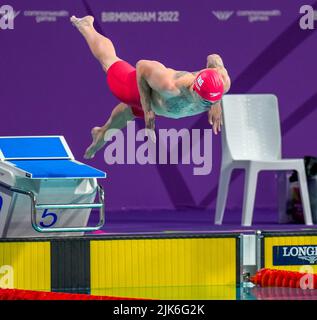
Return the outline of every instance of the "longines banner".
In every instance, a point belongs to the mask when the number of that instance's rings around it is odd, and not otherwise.
[[[273,246],[273,266],[299,265],[317,265],[317,245],[301,245],[299,246]]]

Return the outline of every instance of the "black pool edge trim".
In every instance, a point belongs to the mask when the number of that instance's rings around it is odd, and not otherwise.
[[[87,241],[94,240],[103,240],[101,241],[110,240],[124,240],[169,239],[180,239],[203,238],[236,238],[243,234],[255,234],[260,231],[262,236],[265,237],[302,236],[317,236],[317,230],[313,230],[297,231],[294,230],[290,231],[274,231],[252,230],[246,230],[244,233],[240,230],[235,232],[191,232],[151,233],[141,234],[137,233],[125,234],[109,234],[95,235],[71,236],[49,237],[30,237],[0,238],[0,242],[36,242],[69,241],[74,241],[83,240]]]
[[[101,241],[110,240],[130,240],[163,239],[180,239],[203,238],[234,238],[238,237],[241,233],[227,233],[223,234],[207,233],[185,233],[181,234],[177,233],[175,234],[172,233],[168,234],[149,234],[141,235],[137,234],[125,235],[121,234],[115,235],[85,236],[81,236],[71,237],[67,236],[63,237],[46,237],[38,238],[34,237],[30,238],[4,238],[0,239],[0,243],[3,242],[48,242],[57,241],[55,242],[64,241],[76,241],[83,240],[88,241],[103,240]]]

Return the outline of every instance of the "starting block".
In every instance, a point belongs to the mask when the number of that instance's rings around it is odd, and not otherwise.
[[[39,237],[63,235],[81,235],[86,232],[99,230],[105,223],[104,193],[103,189],[97,182],[97,178],[106,178],[106,173],[84,164],[75,160],[73,155],[66,141],[63,136],[36,136],[34,137],[0,137],[0,238],[17,237],[27,237],[32,236]],[[88,227],[88,220],[92,209],[99,209],[99,221],[96,226]],[[97,193],[99,199],[98,203],[94,203]]]

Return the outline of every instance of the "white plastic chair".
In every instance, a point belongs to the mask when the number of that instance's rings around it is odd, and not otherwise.
[[[244,199],[243,203],[242,226],[251,226],[252,222],[258,172],[262,170],[272,170],[277,171],[296,170],[298,174],[302,201],[303,204],[305,225],[313,225],[307,185],[304,163],[303,159],[281,159],[281,136],[277,97],[270,94],[254,94],[250,95],[225,95],[222,102],[223,110],[222,147],[222,159],[220,179],[218,187],[217,203],[216,207],[215,224],[221,225],[223,220],[231,174],[234,169],[245,169]],[[285,185],[279,185],[280,190],[285,189]],[[283,179],[279,180],[283,183]]]

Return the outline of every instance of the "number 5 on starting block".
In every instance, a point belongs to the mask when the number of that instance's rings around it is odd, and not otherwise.
[[[52,227],[56,222],[57,222],[58,218],[57,214],[53,212],[48,212],[48,209],[45,209],[42,215],[42,218],[46,218],[48,217],[52,220],[48,223],[43,221],[40,222],[40,226],[46,228]],[[1,209],[1,204],[0,206],[0,211]]]

